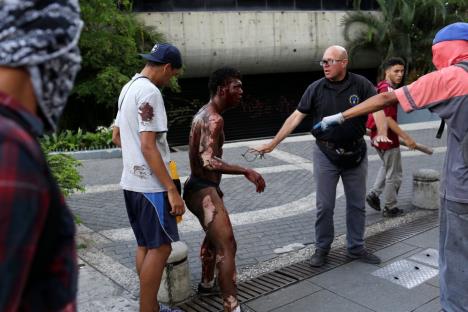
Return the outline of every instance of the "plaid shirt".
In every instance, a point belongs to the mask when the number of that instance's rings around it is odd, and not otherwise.
[[[75,301],[77,288],[77,275],[76,252],[74,237],[75,229],[73,218],[65,204],[64,199],[50,173],[39,145],[33,136],[42,133],[42,123],[33,115],[28,112],[17,102],[6,94],[0,93],[0,298],[0,312],[19,311],[76,311]]]

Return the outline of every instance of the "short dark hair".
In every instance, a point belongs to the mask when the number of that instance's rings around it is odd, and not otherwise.
[[[382,66],[382,71],[384,72],[389,68],[396,65],[400,65],[405,66],[405,62],[402,58],[398,57],[390,57],[382,63],[381,68]]]
[[[241,79],[241,75],[239,71],[237,69],[230,67],[226,66],[218,69],[214,71],[211,75],[209,79],[208,88],[210,92],[210,96],[214,96],[220,86],[224,86],[232,79]]]
[[[165,65],[166,64],[152,61],[146,61],[146,65],[150,67],[157,67]]]

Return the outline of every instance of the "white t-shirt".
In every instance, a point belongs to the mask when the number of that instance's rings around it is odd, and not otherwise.
[[[170,152],[166,137],[167,129],[167,118],[163,99],[160,91],[150,80],[140,74],[136,74],[122,89],[118,100],[119,110],[116,118],[115,125],[119,127],[122,151],[123,166],[123,170],[120,184],[123,189],[138,192],[159,192],[166,191],[166,189],[152,172],[141,151],[140,132],[147,131],[157,132],[156,145],[166,166],[166,171],[170,160]]]

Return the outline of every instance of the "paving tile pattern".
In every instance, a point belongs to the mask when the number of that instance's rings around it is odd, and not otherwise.
[[[245,225],[237,225],[234,229],[238,246],[236,261],[238,268],[248,267],[278,256],[272,251],[276,248],[296,242],[310,244],[314,242],[315,210],[310,211],[291,217]],[[252,185],[242,177],[224,179],[221,186],[226,195],[225,203],[231,213],[238,213],[259,210],[288,203],[313,192],[315,188],[312,173],[305,170],[297,170],[264,174],[268,187],[264,194],[256,194]],[[122,190],[72,195],[67,201],[73,212],[79,215],[84,225],[96,231],[125,228],[129,227],[123,199]],[[403,158],[404,177],[399,196],[399,207],[409,211],[413,210],[411,203],[412,181],[412,172],[420,168],[442,168],[444,153],[437,153],[431,156],[420,154],[416,156]],[[85,160],[80,169],[86,185],[99,185],[116,184],[120,181],[121,167],[121,159]],[[105,254],[129,268],[134,269],[134,241],[111,241],[97,247]],[[201,230],[181,233],[181,239],[186,242],[189,248],[189,262],[192,275],[192,282],[196,282],[200,277],[199,246],[204,234]],[[266,159],[248,163],[239,156],[245,149],[244,147],[225,149],[224,159],[244,165],[259,167],[267,167],[288,164],[268,155]],[[311,160],[311,142],[299,142],[295,143],[286,143],[279,146],[280,150]],[[343,195],[336,200],[335,217],[335,234],[340,235],[346,233],[345,212],[345,199]],[[419,142],[433,146],[444,146],[446,139],[440,140],[434,139],[435,129],[413,131],[409,133]],[[178,152],[173,154],[173,159],[177,160],[180,175],[185,176],[189,173],[187,152]],[[369,161],[368,177],[366,184],[369,189],[380,166],[380,160]],[[381,213],[367,207],[367,226],[382,221]],[[327,292],[316,292],[321,300],[327,300],[328,296]],[[349,310],[364,311],[368,310],[359,310],[359,304],[355,308],[351,302]],[[374,150],[369,147],[369,155],[376,155]]]

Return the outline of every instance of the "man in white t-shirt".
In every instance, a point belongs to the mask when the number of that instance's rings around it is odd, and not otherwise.
[[[168,166],[170,159],[169,147],[166,139],[167,127],[167,117],[161,93],[158,88],[167,85],[172,77],[177,75],[182,65],[180,52],[175,46],[168,44],[156,44],[150,53],[140,55],[148,61],[141,73],[135,75],[122,89],[118,102],[118,111],[113,132],[113,142],[122,147],[123,170],[120,184],[123,189],[128,216],[138,244],[136,252],[136,267],[140,282],[140,312],[176,311],[157,303],[157,295],[164,267],[171,250],[171,242],[179,240],[175,217],[184,213],[184,204],[168,172]]]

